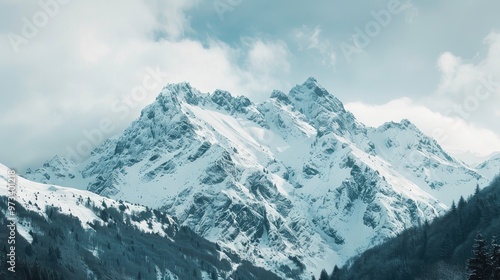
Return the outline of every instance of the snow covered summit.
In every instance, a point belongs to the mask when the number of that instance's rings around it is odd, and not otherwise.
[[[397,123],[389,123],[377,128],[366,127],[344,108],[342,102],[324,88],[313,77],[292,88],[289,93],[274,91],[268,100],[257,105],[245,96],[235,97],[226,91],[218,90],[211,94],[199,92],[187,83],[167,85],[158,96],[124,132],[104,142],[86,161],[75,164],[59,160],[50,162],[26,175],[30,178],[44,182],[56,180],[63,184],[89,190],[102,195],[162,208],[201,235],[241,254],[255,264],[269,269],[284,277],[306,279],[334,263],[338,264],[410,226],[417,225],[444,212],[453,199],[472,193],[476,184],[484,185],[490,179],[450,157],[432,138],[425,135],[407,120]]]

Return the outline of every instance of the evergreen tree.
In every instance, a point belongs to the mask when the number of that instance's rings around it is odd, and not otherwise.
[[[448,259],[451,255],[452,253],[453,245],[451,241],[451,237],[449,233],[446,233],[441,245],[441,250],[440,255],[441,259]]]
[[[456,213],[457,208],[454,200],[453,199],[451,207],[451,211],[452,213]]]
[[[478,197],[480,192],[480,189],[479,184],[476,184],[475,192],[474,193],[474,197]]]
[[[329,278],[328,274],[324,268],[321,272],[319,280],[329,280]]]
[[[29,245],[26,245],[25,250],[25,254],[28,256],[32,256],[33,254],[33,249],[31,244],[27,244]]]
[[[492,272],[492,278],[490,279],[500,279],[500,244],[498,244],[495,237],[493,237],[492,246],[491,258]]]
[[[330,277],[330,280],[340,280],[340,270],[338,266],[336,264],[335,266]]]
[[[458,203],[458,208],[459,210],[463,210],[466,204],[467,204],[464,198],[462,197],[464,196],[461,196]]]
[[[423,228],[422,231],[423,231],[422,236],[422,241],[421,241],[419,250],[418,255],[420,259],[425,260],[427,252],[428,238],[427,229],[428,231],[428,223],[426,223]]]
[[[469,280],[485,280],[490,279],[491,271],[491,263],[490,256],[487,251],[487,243],[479,233],[475,240],[474,248],[473,252],[474,254],[473,258],[469,259],[467,262],[467,267],[470,272]]]

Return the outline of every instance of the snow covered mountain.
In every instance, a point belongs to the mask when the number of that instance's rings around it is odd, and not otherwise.
[[[42,274],[45,279],[214,279],[281,279],[270,272],[252,265],[232,252],[223,249],[197,235],[188,228],[180,226],[176,219],[159,211],[146,207],[106,198],[91,192],[45,184],[37,183],[9,174],[7,168],[0,163],[0,184],[5,187],[0,188],[0,225],[6,228],[10,218],[15,217],[17,234],[14,245],[17,258],[13,273],[9,272],[5,266],[7,262],[5,253],[0,258],[0,279],[39,279],[36,274]],[[8,231],[2,230],[0,236],[2,240],[7,240]],[[7,185],[16,186],[8,189]]]
[[[314,78],[309,78],[303,84],[295,86],[289,93],[274,91],[266,102],[255,104],[244,96],[234,97],[229,92],[218,90],[211,94],[199,92],[186,83],[168,85],[161,92],[154,103],[146,107],[138,118],[123,133],[105,141],[85,162],[75,163],[57,156],[36,170],[26,172],[26,177],[36,181],[79,187],[109,197],[162,208],[204,237],[240,254],[245,258],[286,278],[307,279],[335,263],[341,264],[349,258],[413,225],[419,224],[444,212],[453,199],[472,193],[476,184],[485,185],[490,179],[451,157],[432,139],[425,135],[407,120],[397,123],[387,123],[378,128],[370,128],[357,121],[340,101],[318,84]]]
[[[492,155],[491,156],[491,157],[480,164],[476,167],[479,173],[488,178],[491,178],[500,175],[500,153],[496,153]]]
[[[466,197],[472,193],[475,185],[486,186],[493,177],[479,172],[478,170],[470,167],[446,153],[435,140],[427,136],[423,133],[413,124],[407,120],[402,120],[401,123],[387,123],[375,129],[370,128],[368,133],[369,137],[375,144],[376,153],[390,162],[393,167],[401,174],[416,184],[423,190],[447,205],[450,206],[453,200],[457,201],[461,195]]]

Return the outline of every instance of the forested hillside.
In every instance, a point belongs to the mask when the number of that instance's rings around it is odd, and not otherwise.
[[[47,206],[43,215],[36,211],[31,211],[16,202],[15,207],[18,220],[18,230],[22,229],[24,234],[16,232],[16,253],[15,274],[7,270],[7,243],[0,248],[0,279],[58,280],[63,279],[237,279],[280,279],[275,275],[261,268],[256,267],[240,258],[237,254],[230,252],[199,236],[187,227],[178,225],[176,221],[159,211],[148,208],[138,211],[141,207],[119,202],[117,208],[106,204],[103,199],[102,204],[96,204],[88,198],[75,197],[82,203],[78,206],[73,206],[72,212],[81,213],[87,208],[100,219],[86,224],[86,229],[82,225],[82,220],[75,215],[67,215],[61,212],[61,206]],[[7,228],[8,221],[4,212],[0,210],[0,227]],[[7,209],[7,197],[0,195],[0,209]],[[2,230],[0,234],[0,240],[7,240],[8,231]],[[29,201],[30,205],[38,206],[37,201]],[[134,215],[128,214],[134,206]],[[42,193],[39,200],[46,199]],[[24,231],[29,228],[29,233]]]

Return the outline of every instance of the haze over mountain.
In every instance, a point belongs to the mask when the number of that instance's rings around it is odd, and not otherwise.
[[[368,127],[358,121],[335,96],[328,92],[312,77],[297,85],[288,92],[274,91],[266,101],[256,104],[244,96],[235,97],[223,90],[203,94],[186,83],[166,85],[158,96],[125,131],[107,140],[92,152],[90,158],[78,163],[56,156],[37,169],[27,171],[26,177],[35,181],[84,189],[105,196],[162,209],[205,238],[239,254],[244,258],[283,277],[309,279],[323,268],[339,264],[411,226],[419,225],[444,213],[455,199],[472,193],[476,185],[485,186],[492,178],[495,159],[473,168],[452,157],[433,139],[424,134],[408,120],[387,123],[377,128]]]

